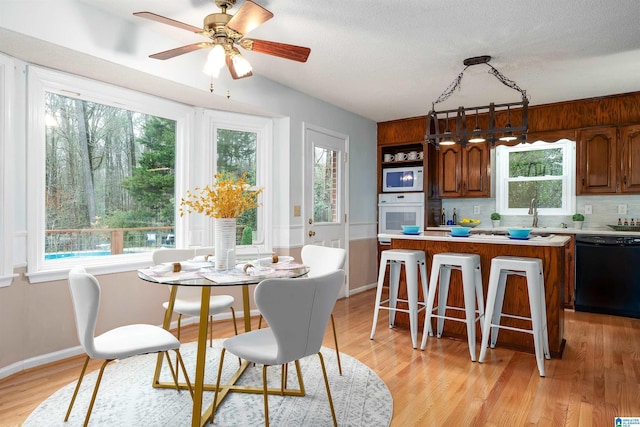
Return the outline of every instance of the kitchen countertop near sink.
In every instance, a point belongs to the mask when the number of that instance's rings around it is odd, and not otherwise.
[[[536,227],[538,228],[533,228],[531,233],[537,235],[552,234],[597,235],[607,235],[640,236],[640,231],[617,231],[608,227],[586,228],[581,229],[554,227]],[[479,226],[471,229],[472,234],[477,233],[507,235],[507,228],[531,228],[518,226],[510,227],[501,227],[497,228],[489,227],[483,227]],[[442,226],[438,227],[427,227],[426,231],[437,231],[450,230],[450,226]]]
[[[382,242],[389,242],[393,239],[414,240],[441,241],[463,243],[474,243],[508,245],[539,246],[563,246],[570,240],[570,236],[550,233],[532,235],[529,239],[510,239],[505,230],[505,234],[493,234],[488,231],[495,229],[487,229],[487,232],[480,229],[474,229],[474,233],[467,236],[452,236],[450,232],[443,228],[437,230],[431,231],[426,231],[413,235],[400,232],[395,233],[391,232],[378,234],[378,239]]]

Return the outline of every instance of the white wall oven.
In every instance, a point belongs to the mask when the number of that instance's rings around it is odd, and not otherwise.
[[[379,214],[378,225],[378,229],[379,233],[393,233],[402,231],[401,225],[418,225],[422,231],[424,228],[425,204],[425,193],[381,193],[378,199],[378,210]]]

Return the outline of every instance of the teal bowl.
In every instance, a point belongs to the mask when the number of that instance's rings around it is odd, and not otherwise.
[[[507,228],[508,234],[509,232],[510,237],[517,238],[527,238],[532,230],[531,228]]]
[[[450,227],[451,233],[452,236],[457,237],[465,237],[469,236],[470,231],[470,227],[455,226],[451,226],[453,227]]]
[[[403,233],[412,234],[418,234],[420,231],[420,226],[408,225],[401,225]]]

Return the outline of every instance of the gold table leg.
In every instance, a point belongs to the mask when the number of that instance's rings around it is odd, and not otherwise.
[[[202,412],[203,404],[203,391],[215,391],[215,384],[205,384],[204,379],[207,343],[208,309],[211,292],[211,286],[202,286],[201,305],[198,334],[195,378],[194,379],[194,391],[192,417],[192,426],[202,427],[210,417],[213,411],[222,401],[229,392],[237,392],[263,394],[263,387],[245,386],[235,384],[244,372],[252,363],[244,361],[227,383],[221,385],[217,401],[208,406],[206,410]],[[305,392],[298,360],[296,366],[300,389],[274,388],[267,389],[269,394],[296,396],[304,396]],[[244,314],[245,332],[251,331],[251,319],[249,295],[249,285],[242,285],[243,306]],[[173,285],[171,289],[169,303],[162,326],[169,331],[178,286]],[[163,382],[159,381],[163,358],[164,354],[159,352],[154,377],[153,386],[159,388],[175,388],[175,383]],[[189,385],[181,382],[178,387],[187,389]]]

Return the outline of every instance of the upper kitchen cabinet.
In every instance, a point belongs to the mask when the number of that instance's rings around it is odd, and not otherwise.
[[[442,198],[463,197],[490,197],[490,153],[489,146],[485,143],[468,143],[464,148],[458,144],[446,146],[441,146],[439,155],[440,161],[440,194]]]
[[[577,179],[576,186],[577,194],[601,194],[640,193],[640,124],[621,127],[611,127],[583,130],[578,133],[577,144]]]
[[[411,118],[378,123],[378,145],[390,145],[412,143],[423,142],[426,132],[426,117],[417,117],[415,118]]]
[[[617,185],[617,165],[616,161],[617,147],[617,128],[613,127],[589,129],[579,131],[577,141],[576,169],[577,177],[576,186],[577,194],[590,194],[615,193]]]
[[[619,151],[621,155],[621,192],[626,193],[640,193],[640,125],[633,125],[620,128]]]

